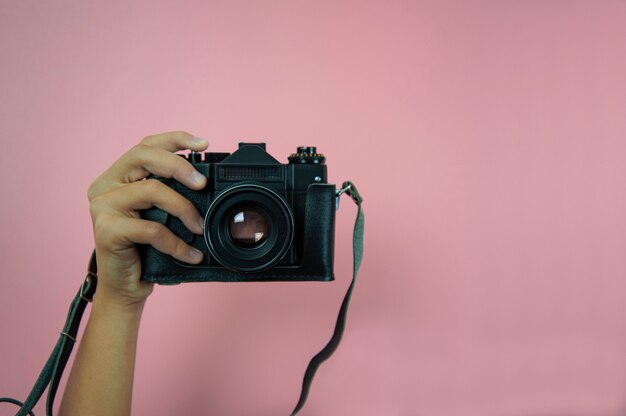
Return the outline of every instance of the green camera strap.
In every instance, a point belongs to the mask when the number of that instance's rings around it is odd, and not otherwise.
[[[60,380],[75,343],[81,319],[88,303],[92,301],[97,285],[97,268],[95,249],[90,258],[87,275],[80,289],[71,304],[64,327],[59,339],[27,398],[24,403],[11,398],[0,398],[0,402],[13,403],[21,408],[15,416],[34,416],[32,410],[43,394],[45,389],[49,386],[46,404],[46,416],[52,416],[54,401]],[[353,275],[351,283],[341,305],[333,335],[325,347],[316,355],[312,358],[305,372],[300,398],[291,416],[296,415],[303,407],[307,399],[314,376],[319,366],[333,354],[339,345],[344,331],[348,308],[355,284],[358,271],[362,259],[363,251],[364,216],[361,208],[362,198],[354,185],[350,182],[344,182],[341,189],[337,193],[337,197],[344,193],[348,194],[357,205],[358,209],[353,236]]]

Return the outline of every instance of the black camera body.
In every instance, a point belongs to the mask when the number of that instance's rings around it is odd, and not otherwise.
[[[172,179],[152,176],[166,184],[192,202],[205,219],[203,235],[197,235],[188,230],[179,219],[156,207],[141,212],[141,217],[163,224],[184,241],[204,253],[204,259],[200,264],[194,265],[182,262],[147,245],[138,245],[142,266],[142,280],[162,284],[209,281],[333,281],[334,235],[336,203],[336,185],[327,184],[327,172],[324,156],[317,153],[315,147],[301,147],[289,157],[289,164],[282,164],[265,151],[265,143],[240,143],[238,150],[233,153],[193,152],[186,156],[195,168],[209,179],[207,185],[202,191],[195,191]]]

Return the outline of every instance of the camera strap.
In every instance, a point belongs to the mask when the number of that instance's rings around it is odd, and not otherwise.
[[[345,328],[346,320],[349,304],[355,284],[363,253],[364,215],[362,211],[362,198],[355,186],[351,182],[347,181],[343,183],[341,190],[336,191],[338,199],[344,193],[348,194],[356,204],[358,208],[353,234],[353,275],[351,283],[345,295],[340,308],[332,337],[324,348],[312,358],[305,372],[301,393],[299,400],[291,415],[292,416],[296,415],[303,407],[307,399],[313,379],[320,365],[332,355],[339,346]]]
[[[89,262],[87,275],[77,294],[71,303],[64,327],[52,352],[28,396],[24,402],[9,398],[0,398],[0,402],[13,403],[21,408],[15,416],[35,416],[32,410],[48,387],[45,415],[52,416],[54,401],[62,375],[75,343],[81,319],[88,303],[92,301],[97,288],[97,268],[96,255],[94,249]],[[362,198],[354,185],[350,182],[344,182],[341,189],[337,191],[337,198],[344,193],[348,194],[357,205],[358,209],[353,235],[353,275],[351,283],[341,305],[332,337],[325,347],[311,359],[305,372],[300,398],[291,416],[296,415],[303,407],[307,399],[313,379],[320,365],[332,355],[339,345],[344,331],[349,303],[352,295],[363,253],[364,216],[361,208]]]
[[[46,415],[51,416],[54,400],[60,380],[75,343],[81,319],[87,304],[93,300],[97,284],[97,269],[95,249],[91,256],[86,277],[77,294],[71,303],[65,324],[59,339],[27,398],[24,403],[10,398],[0,398],[0,402],[8,402],[21,407],[16,416],[34,416],[32,410],[41,397],[45,389],[49,386],[46,405]]]

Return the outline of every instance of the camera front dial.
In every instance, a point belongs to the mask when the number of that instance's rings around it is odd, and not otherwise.
[[[292,212],[287,203],[277,192],[258,184],[238,184],[227,189],[216,197],[210,205],[205,218],[205,240],[210,253],[221,265],[234,271],[248,273],[259,272],[270,268],[283,258],[291,246],[293,240],[294,220]]]

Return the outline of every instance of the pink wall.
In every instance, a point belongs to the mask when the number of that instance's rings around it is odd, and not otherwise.
[[[0,230],[0,394],[24,398],[57,338],[69,303],[82,278],[93,241],[85,191],[93,179],[144,135],[181,128],[209,139],[213,150],[231,151],[240,139],[268,140],[269,150],[283,160],[299,144],[314,144],[327,155],[332,182],[352,178],[364,193],[367,217],[365,257],[343,344],[335,356],[321,367],[303,415],[416,416],[622,415],[626,408],[626,163],[626,4],[622,1],[328,1],[108,2],[5,0],[0,3]],[[199,284],[157,288],[145,312],[140,339],[134,407],[136,415],[287,415],[295,402],[306,362],[328,339],[351,270],[350,235],[355,209],[346,199],[338,215],[336,283],[329,284]],[[1,414],[13,414],[11,407],[0,405]]]

